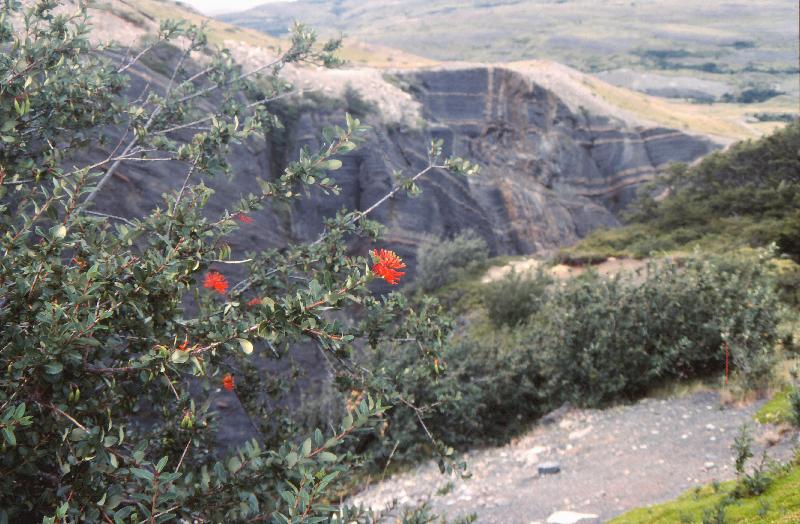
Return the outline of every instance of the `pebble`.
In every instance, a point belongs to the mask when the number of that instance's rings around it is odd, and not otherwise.
[[[549,475],[556,474],[560,472],[560,464],[556,462],[547,462],[539,464],[538,469],[539,475]]]
[[[549,516],[547,520],[547,524],[590,524],[599,523],[599,515],[579,513],[568,511],[557,511]]]

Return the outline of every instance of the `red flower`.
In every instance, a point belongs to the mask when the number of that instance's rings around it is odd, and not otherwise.
[[[229,373],[227,373],[223,378],[223,379],[222,383],[224,388],[228,391],[233,391],[234,387],[234,380],[233,376]]]
[[[226,278],[220,273],[215,271],[211,271],[205,274],[203,285],[205,288],[213,290],[220,294],[225,294],[228,288],[228,282]]]
[[[395,252],[389,250],[381,249],[369,252],[373,257],[378,259],[378,262],[373,266],[372,270],[375,275],[386,280],[389,284],[394,285],[398,284],[400,279],[406,273],[397,270],[407,267]]]
[[[178,349],[181,351],[186,351],[188,348],[188,337],[187,337],[182,344],[178,345]]]
[[[259,298],[254,298],[247,302],[247,306],[250,307],[251,307],[262,304],[262,300]]]
[[[239,213],[235,215],[234,214],[234,218],[245,224],[251,224],[253,223],[253,219],[245,214],[243,213]]]

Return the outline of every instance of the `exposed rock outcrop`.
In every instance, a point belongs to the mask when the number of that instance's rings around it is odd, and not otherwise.
[[[311,238],[318,230],[321,217],[343,206],[356,209],[370,205],[391,187],[394,169],[411,175],[426,166],[425,147],[430,138],[443,139],[445,152],[465,157],[483,166],[480,176],[464,180],[439,171],[420,182],[424,192],[419,198],[398,197],[375,215],[388,227],[387,242],[409,256],[424,232],[446,237],[463,228],[473,228],[486,238],[496,254],[532,253],[574,242],[595,228],[618,226],[618,213],[633,197],[637,188],[673,161],[691,162],[717,147],[710,140],[659,127],[633,126],[612,116],[568,107],[555,93],[537,84],[534,76],[508,68],[470,65],[396,73],[403,85],[420,103],[426,129],[375,125],[364,147],[347,157],[337,177],[345,190],[337,201],[313,199],[297,205],[292,231],[300,238]],[[302,144],[312,145],[322,126],[336,122],[342,114],[305,113],[292,132],[295,149]]]
[[[414,125],[389,123],[377,113],[365,118],[372,126],[362,147],[342,158],[344,166],[334,175],[344,191],[336,198],[316,196],[298,202],[287,215],[267,209],[233,240],[234,246],[247,249],[313,238],[320,232],[323,218],[343,208],[365,209],[394,186],[396,170],[410,176],[427,165],[426,150],[431,138],[443,139],[446,154],[461,155],[481,165],[481,175],[466,180],[438,170],[421,179],[423,194],[415,199],[401,194],[378,210],[373,217],[387,226],[385,243],[406,257],[412,256],[423,233],[446,237],[466,228],[474,229],[486,239],[495,254],[529,254],[574,242],[595,228],[617,226],[619,212],[632,198],[638,186],[651,179],[672,161],[693,161],[717,147],[710,140],[659,127],[643,126],[563,101],[558,94],[540,85],[531,70],[475,65],[399,71],[395,78],[412,96],[422,119]],[[272,177],[306,145],[314,148],[323,127],[344,122],[344,111],[319,108],[302,110],[288,125],[285,137],[238,147],[232,157],[233,178],[207,182],[219,191],[212,205],[224,208],[243,192],[257,190],[256,177]],[[171,164],[132,163],[122,168],[97,202],[102,211],[139,217],[157,204],[160,193],[179,187],[182,178]],[[147,82],[159,83],[160,75],[141,67],[136,73],[133,90]]]

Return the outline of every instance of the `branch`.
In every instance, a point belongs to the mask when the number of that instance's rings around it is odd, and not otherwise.
[[[52,404],[44,404],[44,406],[49,408],[62,416],[66,418],[79,428],[85,431],[88,431],[85,426],[84,426],[75,419]]]

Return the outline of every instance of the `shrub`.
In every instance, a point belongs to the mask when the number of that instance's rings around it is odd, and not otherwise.
[[[383,335],[421,341],[415,365],[431,369],[449,329],[433,303],[422,312],[374,299],[367,287],[378,264],[388,264],[385,256],[355,256],[345,248],[353,235],[375,240],[379,228],[363,212],[343,212],[327,222],[324,234],[315,243],[256,253],[243,260],[232,260],[225,236],[249,222],[247,214],[267,204],[289,203],[314,185],[329,193],[339,190],[328,174],[342,166],[336,157],[353,149],[364,126],[348,115],[345,126],[325,130],[320,150],[306,150],[277,177],[261,183],[261,193],[246,195],[231,209],[215,216],[204,207],[214,194],[200,178],[227,172],[229,148],[280,125],[264,106],[288,88],[277,75],[284,64],[299,60],[334,66],[336,41],[319,46],[313,33],[297,25],[288,48],[260,79],[257,71],[242,72],[224,51],[211,53],[201,67],[190,59],[193,54],[207,51],[201,29],[177,22],[163,22],[158,38],[120,64],[89,43],[86,7],[73,14],[55,14],[56,1],[42,0],[21,12],[19,2],[5,2],[0,15],[0,140],[0,447],[0,522],[232,522],[252,519],[291,522],[361,519],[359,511],[327,505],[363,458],[347,447],[382,424],[388,398],[399,403],[394,377],[353,365],[353,347],[360,340],[380,340]],[[288,357],[300,341],[315,344],[336,370],[337,378],[365,392],[340,420],[327,428],[298,432],[292,405],[281,400],[292,383],[291,376],[266,376],[253,360]],[[168,162],[184,183],[148,216],[128,218],[99,213],[91,207],[101,189],[122,162],[135,161]],[[136,62],[170,39],[182,50],[159,91],[153,83],[133,101],[124,97],[128,71]],[[219,394],[238,399],[252,432],[246,444],[219,442],[217,429],[228,424],[214,408],[211,399]],[[386,320],[359,330],[334,319],[329,312],[367,303]],[[125,139],[101,161],[88,165],[81,149],[115,130]],[[430,166],[455,172],[475,172],[471,165],[457,159],[440,162],[441,144],[431,145]],[[230,263],[247,270],[246,278],[232,285]]]
[[[789,397],[790,407],[790,420],[792,424],[796,427],[800,428],[800,389],[797,389],[790,393]]]
[[[430,236],[423,239],[417,251],[417,270],[415,282],[418,287],[425,291],[432,291],[456,280],[466,273],[485,267],[488,258],[489,250],[486,241],[471,230],[465,230],[449,240],[444,240]]]
[[[608,279],[593,275],[548,285],[546,277],[535,279],[537,308],[512,328],[475,314],[456,331],[461,334],[442,347],[437,365],[445,374],[415,371],[413,348],[378,348],[372,365],[390,375],[402,377],[402,394],[432,407],[420,413],[394,411],[388,415],[388,441],[417,442],[398,450],[400,459],[413,459],[425,454],[427,443],[413,434],[416,416],[421,417],[432,432],[443,435],[448,442],[464,449],[477,443],[500,443],[528,427],[535,419],[567,402],[582,406],[602,406],[619,399],[634,399],[665,380],[707,376],[725,372],[725,341],[730,347],[733,368],[747,386],[760,388],[769,377],[778,335],[775,297],[759,263],[723,266],[708,260],[688,260],[680,265],[667,262],[649,267],[645,272]],[[484,285],[485,293],[497,293],[513,284],[517,276],[489,292],[496,284]],[[385,459],[391,449],[376,452]],[[524,292],[518,302],[528,307]]]
[[[512,272],[500,280],[492,283],[485,287],[483,295],[484,304],[489,318],[496,327],[506,326],[513,327],[526,321],[532,315],[539,311],[546,299],[547,288],[553,280],[542,271],[538,271],[535,276],[522,275]]]
[[[728,343],[735,368],[748,387],[762,387],[769,378],[777,335],[776,298],[759,264],[748,265],[736,271],[723,271],[711,261],[689,260],[681,266],[671,262],[650,266],[643,278],[630,275],[606,280],[596,275],[567,282],[525,327],[532,344],[539,346],[546,364],[546,373],[552,377],[551,389],[564,395],[564,399],[580,404],[601,405],[616,398],[640,395],[659,379],[701,376],[724,369],[725,358],[724,345]]]

